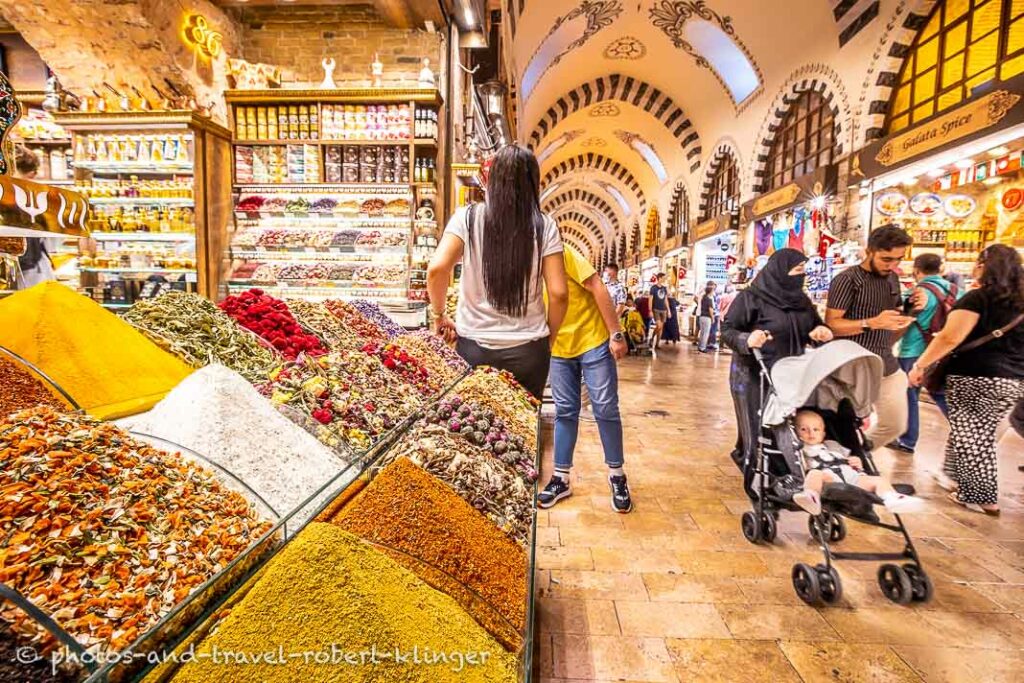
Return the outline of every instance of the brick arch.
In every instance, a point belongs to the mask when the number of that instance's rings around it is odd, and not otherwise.
[[[703,214],[705,202],[707,201],[707,194],[711,188],[713,174],[718,165],[726,155],[735,158],[737,170],[740,175],[738,180],[739,194],[739,202],[743,202],[743,191],[746,185],[744,180],[742,158],[737,144],[729,138],[723,138],[716,146],[715,151],[707,160],[703,171],[697,208],[698,219]]]
[[[598,210],[607,218],[612,228],[612,232],[617,232],[619,225],[618,213],[602,198],[586,190],[579,188],[575,188],[558,192],[546,200],[542,207],[545,212],[554,213],[564,205],[581,203]]]
[[[599,154],[587,153],[578,155],[566,159],[549,170],[544,176],[542,183],[542,188],[548,186],[563,176],[584,169],[597,171],[611,177],[620,188],[628,191],[623,193],[627,198],[631,194],[637,202],[639,215],[645,213],[647,206],[647,201],[644,193],[632,172],[618,162]]]
[[[666,234],[675,227],[678,212],[687,210],[690,212],[685,216],[687,228],[692,218],[692,211],[694,207],[685,183],[681,180],[675,184],[672,195],[667,214],[667,225]]]
[[[630,232],[629,241],[629,250],[634,252],[639,251],[643,236],[640,227],[639,221],[634,221]]]
[[[568,238],[573,238],[579,243],[587,245],[588,256],[598,252],[602,247],[587,233],[587,229],[567,219],[559,228],[563,239]]]
[[[748,175],[752,186],[743,190],[755,194],[763,192],[767,169],[768,154],[772,145],[775,141],[781,124],[792,104],[804,92],[812,90],[822,95],[832,112],[836,125],[836,159],[851,149],[853,117],[848,96],[840,76],[826,64],[809,64],[795,71],[777,93],[761,126]]]
[[[593,237],[599,245],[603,246],[605,242],[603,228],[590,216],[577,210],[573,210],[570,208],[564,208],[552,217],[560,226],[563,221],[576,224],[586,228],[593,233]]]
[[[571,245],[583,254],[583,256],[589,259],[593,258],[593,251],[594,247],[587,240],[582,237],[573,229],[564,229],[561,234],[563,241]]]
[[[937,4],[944,0],[900,0],[884,30],[873,54],[858,103],[853,134],[854,149],[868,144],[884,136],[885,120],[893,90],[898,83],[899,73],[917,35],[926,24]]]
[[[649,113],[661,122],[678,142],[690,166],[690,171],[694,172],[699,168],[702,149],[699,136],[693,124],[680,107],[668,95],[647,83],[619,73],[598,78],[575,87],[557,100],[540,119],[530,136],[530,148],[537,149],[545,138],[556,128],[560,121],[593,104],[605,101],[618,101],[638,107]]]

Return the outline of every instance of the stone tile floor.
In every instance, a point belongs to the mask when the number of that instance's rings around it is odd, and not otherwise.
[[[535,679],[548,683],[567,681],[715,681],[732,682],[845,681],[963,681],[992,683],[1024,680],[1024,476],[1016,470],[1024,461],[1024,441],[1009,433],[1001,443],[1002,518],[994,519],[949,504],[927,474],[939,464],[947,430],[940,414],[930,406],[923,407],[923,441],[914,457],[879,449],[875,460],[895,481],[913,483],[927,500],[927,512],[904,518],[936,586],[932,603],[901,608],[883,599],[876,582],[877,563],[840,563],[845,596],[838,607],[817,609],[806,606],[795,596],[789,576],[795,561],[821,562],[820,550],[809,539],[805,515],[783,512],[777,541],[772,546],[751,546],[740,533],[740,514],[749,507],[738,472],[727,455],[736,436],[727,381],[729,356],[700,356],[685,345],[661,351],[657,359],[626,359],[620,366],[627,467],[636,510],[627,516],[612,513],[596,425],[582,422],[573,475],[573,497],[539,514]],[[843,549],[865,550],[900,549],[899,536],[853,523]],[[550,437],[542,478],[551,476]]]

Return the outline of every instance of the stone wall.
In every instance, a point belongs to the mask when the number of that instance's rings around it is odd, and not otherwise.
[[[5,73],[15,89],[20,92],[34,90],[44,90],[47,77],[46,66],[36,50],[30,45],[17,33],[0,33],[0,46],[3,50],[5,65]]]
[[[249,61],[276,65],[281,67],[285,84],[318,85],[323,79],[322,59],[332,57],[337,65],[334,77],[339,86],[362,87],[371,83],[371,64],[377,54],[384,67],[383,83],[390,87],[408,87],[416,85],[423,57],[430,58],[432,71],[439,73],[441,54],[441,36],[421,30],[401,30],[388,27],[372,4],[363,5],[275,7],[255,7],[231,10],[240,28],[241,56]]]

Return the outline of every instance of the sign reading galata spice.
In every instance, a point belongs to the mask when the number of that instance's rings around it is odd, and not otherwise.
[[[876,161],[885,166],[890,166],[931,151],[951,142],[981,131],[1000,122],[1021,99],[1021,95],[1003,90],[999,90],[957,109],[930,122],[892,138],[881,148],[876,156]]]
[[[801,187],[795,183],[791,183],[767,194],[760,197],[753,203],[752,210],[755,215],[765,215],[787,206],[795,202],[802,192]]]

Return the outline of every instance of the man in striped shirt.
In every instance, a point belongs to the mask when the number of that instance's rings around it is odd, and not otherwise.
[[[869,236],[866,258],[857,266],[846,269],[833,279],[828,294],[826,322],[836,337],[849,338],[883,359],[885,369],[880,394],[875,407],[876,421],[866,435],[876,447],[886,445],[905,432],[908,418],[907,390],[908,383],[893,352],[893,347],[916,318],[902,314],[903,302],[900,281],[896,270],[913,241],[906,231],[894,225],[887,225],[874,230]]]

